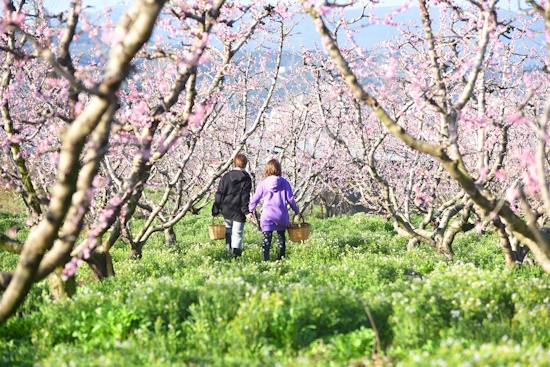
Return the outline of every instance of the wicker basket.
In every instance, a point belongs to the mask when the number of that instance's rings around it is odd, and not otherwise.
[[[221,219],[218,218],[218,224],[214,224],[214,218],[212,218],[212,223],[208,226],[210,239],[213,240],[218,240],[225,239],[226,235],[226,229],[225,225],[221,224]]]
[[[297,223],[291,223],[287,229],[289,234],[289,237],[292,242],[299,242],[306,241],[310,234],[311,226],[309,223],[305,222],[303,217],[301,217],[301,222]]]

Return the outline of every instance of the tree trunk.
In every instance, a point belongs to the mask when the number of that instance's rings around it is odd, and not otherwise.
[[[172,227],[165,229],[164,233],[165,235],[165,242],[168,247],[171,247],[175,245],[177,241],[176,235]]]
[[[515,253],[516,261],[523,264],[526,259],[526,257],[529,252],[529,247],[525,246],[521,246],[520,242],[513,234],[509,229],[510,228],[506,228],[506,233],[508,236],[510,242],[510,246],[513,252]]]
[[[410,238],[407,245],[407,251],[412,251],[412,249],[419,246],[419,240],[415,238]]]
[[[502,237],[501,238],[499,233],[500,241],[500,242],[503,248],[505,256],[505,264],[506,268],[512,268],[516,266],[516,259],[517,261],[516,253],[511,249],[510,244],[506,236]]]
[[[101,281],[107,278],[115,276],[111,254],[107,251],[94,251],[88,260],[86,260],[90,268],[92,276],[95,281]]]
[[[133,241],[130,245],[130,260],[137,260],[142,258],[142,250],[144,243],[145,242],[137,242],[133,243]]]
[[[52,298],[56,301],[65,300],[72,297],[76,292],[76,284],[75,277],[69,277],[66,282],[61,279],[62,267],[58,267],[55,271],[48,275],[47,280]]]
[[[489,223],[488,221],[483,221],[481,224],[481,225],[476,226],[476,235],[479,237],[484,236],[486,232],[487,228],[487,227]]]
[[[513,251],[508,234],[506,231],[505,224],[498,218],[493,219],[493,223],[496,229],[500,239],[500,243],[503,249],[505,256],[505,265],[507,269],[512,268],[516,266],[516,262],[517,258],[515,251]]]
[[[450,261],[453,261],[454,255],[454,253],[451,246],[452,242],[448,241],[446,241],[443,239],[440,243],[438,240],[437,249],[437,253],[440,257],[441,256]]]

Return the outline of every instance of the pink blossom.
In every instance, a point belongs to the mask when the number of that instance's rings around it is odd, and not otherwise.
[[[504,169],[500,169],[495,171],[495,177],[499,180],[503,182],[505,181],[506,177],[505,171]]]
[[[123,42],[124,39],[127,33],[127,30],[120,28],[116,28],[115,30],[110,32],[108,31],[103,32],[101,39],[104,43],[112,45],[116,45]]]
[[[506,193],[505,197],[507,201],[511,203],[515,201],[518,197],[519,199],[519,189],[516,187],[510,187],[506,192]]]
[[[395,75],[397,68],[397,62],[395,58],[391,58],[391,60],[390,64],[385,67],[386,73],[385,71],[385,75],[386,79],[393,79]]]
[[[85,259],[85,260],[89,258],[91,254],[91,252],[90,248],[87,248],[87,247],[83,249],[82,254],[83,259]]]
[[[323,3],[320,3],[316,4],[315,8],[318,14],[322,16],[325,16],[330,13],[330,7],[323,5]],[[305,8],[305,3],[304,6]]]
[[[76,102],[74,106],[75,114],[75,116],[79,116],[80,114],[84,108],[84,103],[80,102]]]
[[[16,12],[15,12],[13,13],[12,14],[11,23],[18,26],[22,27],[24,24],[25,18],[25,14]]]
[[[514,123],[521,122],[523,119],[523,117],[521,113],[514,113],[508,116],[508,122],[510,123]]]
[[[489,169],[487,167],[483,167],[478,170],[479,181],[480,180],[484,180],[487,176],[489,172]]]

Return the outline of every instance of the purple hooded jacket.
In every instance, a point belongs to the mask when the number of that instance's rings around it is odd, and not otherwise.
[[[286,230],[289,225],[289,214],[286,206],[288,202],[296,215],[300,213],[297,205],[289,182],[285,179],[279,176],[269,176],[261,182],[256,189],[255,193],[250,201],[249,210],[252,214],[255,208],[263,197],[264,201],[263,206],[260,223],[262,231],[279,231]]]

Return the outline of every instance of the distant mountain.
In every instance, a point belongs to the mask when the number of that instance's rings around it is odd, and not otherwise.
[[[376,24],[365,26],[368,21],[366,19],[351,27],[354,28],[363,27],[356,40],[358,45],[364,47],[370,47],[380,42],[388,39],[397,34],[397,27],[393,27],[381,24]],[[320,38],[315,29],[311,19],[304,15],[300,15],[295,18],[296,21],[301,20],[294,29],[294,34],[291,38],[291,47],[296,50],[300,48],[302,44],[309,49],[313,49],[316,43],[320,47]],[[394,21],[398,23],[407,24],[418,23],[419,19],[419,12],[417,8],[410,8],[404,12],[396,15]],[[129,5],[122,3],[112,8],[110,12],[110,17],[113,22],[116,22],[124,12],[128,9]],[[376,7],[373,12],[375,16],[381,19],[394,11],[395,7]],[[352,19],[357,18],[361,13],[360,9],[348,9],[346,12],[346,19]],[[91,20],[101,18],[104,10],[100,9],[88,12]],[[255,44],[251,43],[247,48],[254,48]]]
[[[355,35],[355,42],[362,47],[370,48],[383,41],[390,39],[398,34],[400,27],[407,27],[412,30],[419,29],[420,25],[420,15],[418,7],[412,7],[404,11],[396,14],[393,18],[393,22],[399,25],[392,26],[383,24],[380,22],[371,21],[367,18],[351,26],[350,29],[360,29],[359,33]],[[303,44],[307,49],[314,49],[316,45],[321,48],[321,40],[310,18],[305,15],[299,15],[294,18],[298,23],[294,29],[293,35],[290,39],[290,43],[285,46],[295,50],[299,50]],[[381,20],[390,15],[399,8],[391,6],[378,6],[373,9],[373,14],[375,18]],[[111,9],[110,16],[111,20],[116,22],[120,17],[129,7],[129,2],[121,2]],[[362,9],[354,8],[350,8],[345,11],[346,19],[354,19],[360,16]],[[439,7],[430,8],[431,17],[436,28],[439,21]],[[523,17],[512,11],[500,8],[499,12],[501,16],[522,18]],[[102,16],[104,9],[98,9],[93,11],[89,12],[91,19]],[[342,45],[346,40],[345,33],[342,31],[339,36],[339,41]],[[250,43],[246,48],[251,49],[255,47],[256,43]],[[539,21],[541,31],[544,25]],[[538,40],[542,40],[542,35],[540,35]]]
[[[393,20],[394,25],[386,25],[380,21],[394,12],[398,8],[385,6],[387,7],[375,7],[372,13],[377,21],[367,18],[349,27],[360,31],[354,35],[355,42],[361,47],[372,49],[376,45],[397,35],[405,27],[414,32],[422,32],[420,21],[420,12],[416,6],[394,15]],[[304,14],[295,16],[296,25],[293,31],[293,35],[288,39],[284,49],[286,53],[283,60],[283,66],[291,66],[299,60],[291,54],[300,53],[302,45],[308,49],[322,48],[321,40],[310,18]],[[88,37],[82,35],[72,46],[75,55],[95,48]],[[111,21],[116,22],[129,7],[127,2],[115,6],[109,11]],[[105,9],[95,9],[87,12],[90,20],[100,22],[104,20]],[[361,9],[351,8],[345,11],[346,19],[355,19],[361,15]],[[542,32],[536,34],[534,40],[526,39],[525,42],[529,45],[542,45],[544,36]],[[440,16],[439,8],[431,8],[430,13],[436,31]],[[518,14],[508,10],[499,9],[500,16],[522,18]],[[347,40],[343,29],[339,34],[339,44],[345,44]],[[84,54],[81,62],[87,62],[96,58],[92,53],[88,55]],[[245,48],[251,51],[258,47],[257,41],[252,41]],[[221,43],[214,40],[212,44],[216,47],[221,47]],[[537,28],[543,30],[543,22],[537,22]],[[275,47],[275,44],[267,44],[268,47]]]
[[[357,44],[362,47],[370,48],[383,41],[388,40],[399,33],[399,26],[391,26],[378,23],[370,24],[368,17],[349,27],[355,30],[360,29],[359,33],[355,35],[354,39]],[[299,48],[301,44],[310,49],[314,48],[315,44],[320,48],[322,47],[320,37],[317,32],[312,21],[309,17],[305,17],[295,28],[295,34],[292,38],[292,47]],[[395,15],[392,22],[405,26],[409,26],[413,27],[418,26],[420,19],[418,8],[410,8],[405,11]],[[395,7],[375,7],[372,14],[379,19],[383,19],[394,11]],[[361,14],[361,9],[347,9],[345,18],[349,20],[358,18]],[[344,32],[340,30],[338,42],[342,44],[346,42],[346,37]]]

